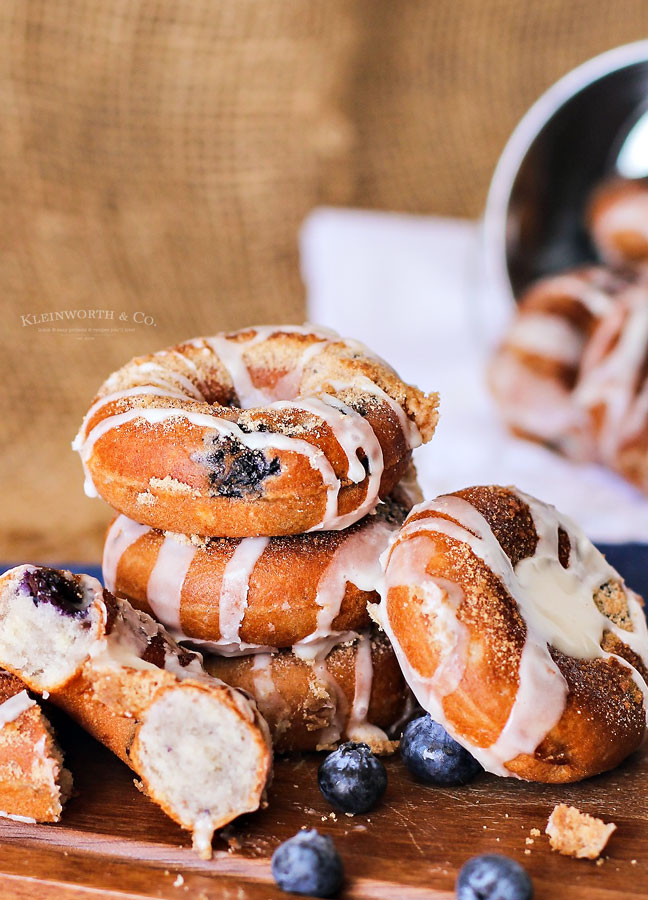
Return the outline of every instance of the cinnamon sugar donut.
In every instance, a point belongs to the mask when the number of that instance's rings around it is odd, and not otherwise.
[[[588,414],[596,442],[596,458],[616,470],[648,494],[648,287],[644,282],[626,290],[612,310],[597,325],[584,351],[579,382],[575,392],[575,402]]]
[[[367,603],[379,600],[375,590],[381,576],[379,556],[407,513],[390,499],[378,507],[375,513],[344,530],[282,537],[216,538],[206,539],[161,532],[118,515],[109,528],[104,548],[103,569],[105,586],[163,622],[178,639],[187,638],[222,653],[236,653],[258,647],[287,647],[299,642],[314,643],[368,626]]]
[[[531,287],[520,299],[513,322],[490,366],[489,375],[490,386],[507,425],[517,434],[542,442],[575,458],[586,459],[596,457],[588,414],[574,400],[574,389],[579,377],[584,348],[596,326],[613,308],[619,296],[629,287],[631,277],[618,274],[602,267],[592,266],[542,279]]]
[[[358,343],[312,327],[267,326],[195,340],[130,362],[107,379],[87,414],[74,444],[84,461],[87,494],[100,495],[118,511],[146,525],[179,533],[236,537],[295,534],[310,531],[346,528],[372,510],[381,498],[387,496],[407,468],[412,448],[431,438],[437,420],[437,399],[403,383],[389,366]]]
[[[613,265],[634,265],[648,262],[648,179],[631,179],[613,178],[602,184],[594,193],[589,206],[587,218],[591,233],[600,257],[605,261]]]
[[[488,770],[500,775],[551,783],[575,781],[612,768],[641,745],[646,730],[648,631],[640,600],[573,522],[551,507],[510,487],[473,487],[424,503],[413,510],[385,557],[385,586],[379,614],[409,683],[420,703]]]
[[[374,752],[390,753],[395,746],[384,731],[402,718],[409,694],[393,650],[385,636],[374,630],[361,633],[355,640],[336,645],[322,658],[304,659],[288,648],[272,654],[264,653],[229,658],[205,653],[204,666],[209,672],[231,686],[243,689],[253,696],[271,731],[275,751],[281,752],[329,749],[343,739],[367,742]]]

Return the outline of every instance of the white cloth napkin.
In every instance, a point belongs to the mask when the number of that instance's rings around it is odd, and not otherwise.
[[[468,221],[324,208],[313,211],[306,221],[301,234],[302,270],[307,289],[309,319],[361,340],[387,360],[405,380],[441,394],[441,420],[432,442],[414,453],[421,484],[426,497],[476,484],[492,483],[511,484],[553,504],[577,520],[592,539],[603,542],[648,541],[648,499],[613,473],[599,466],[574,464],[537,445],[510,436],[501,425],[486,387],[484,371],[491,349],[511,315],[509,300],[484,285],[479,225]]]

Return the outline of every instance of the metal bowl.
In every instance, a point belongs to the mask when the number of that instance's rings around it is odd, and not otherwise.
[[[488,197],[484,221],[485,261],[490,283],[512,300],[536,278],[596,259],[596,255],[584,225],[584,212],[590,192],[604,177],[614,173],[628,177],[648,176],[648,40],[619,47],[592,59],[567,74],[542,95],[522,119],[509,140],[496,167]]]

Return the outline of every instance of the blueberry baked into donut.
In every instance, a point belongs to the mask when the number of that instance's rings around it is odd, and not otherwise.
[[[641,745],[646,731],[648,660],[648,632],[641,601],[573,522],[554,508],[512,488],[487,486],[470,488],[415,506],[385,555],[385,581],[379,614],[408,682],[422,706],[489,771],[499,775],[550,783],[577,781],[612,768]]]
[[[179,647],[156,621],[109,594],[95,578],[25,564],[9,571],[0,578],[0,664],[37,694],[45,694],[118,756],[140,777],[144,791],[172,818],[193,835],[194,848],[209,859],[213,832],[241,814],[259,808],[272,767],[268,729],[250,699],[204,672],[198,655]]]
[[[115,509],[140,523],[180,533],[222,537],[271,536],[344,528],[359,520],[389,494],[409,466],[412,449],[431,438],[436,424],[438,397],[405,384],[386,363],[360,344],[310,326],[266,326],[201,338],[134,360],[108,378],[86,416],[74,446],[80,452],[86,472],[86,492],[101,495]]]

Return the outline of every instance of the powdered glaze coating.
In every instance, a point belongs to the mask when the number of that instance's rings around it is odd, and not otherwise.
[[[524,755],[531,756],[561,722],[570,695],[565,661],[613,661],[626,671],[638,691],[633,703],[641,701],[644,731],[648,691],[645,679],[648,668],[648,629],[638,598],[624,586],[620,577],[573,522],[549,506],[518,491],[494,488],[476,488],[461,492],[464,496],[448,495],[415,508],[383,558],[386,571],[380,617],[396,651],[407,678],[419,701],[486,769],[500,775],[518,775],[506,765]],[[517,659],[512,702],[506,719],[495,740],[485,747],[454,727],[446,712],[449,698],[458,697],[460,687],[470,695],[470,674],[475,664],[468,651],[475,632],[492,651],[493,664],[503,672]],[[399,592],[403,589],[418,600],[407,608],[419,623],[433,622],[437,658],[434,673],[424,675],[403,644],[403,623],[393,616],[400,607]],[[449,582],[428,571],[428,564],[450,552],[449,547],[464,559],[473,561],[477,581]],[[515,529],[499,528],[497,538],[487,520],[474,504],[487,501],[510,505],[510,521],[515,523]],[[492,601],[478,598],[492,576],[517,609],[502,621]],[[620,619],[610,606],[604,610],[607,594],[621,597],[624,611]],[[510,633],[511,649],[498,651],[489,641],[501,641]],[[477,612],[467,616],[465,590],[469,590]],[[509,545],[509,535],[515,532],[515,546]]]

